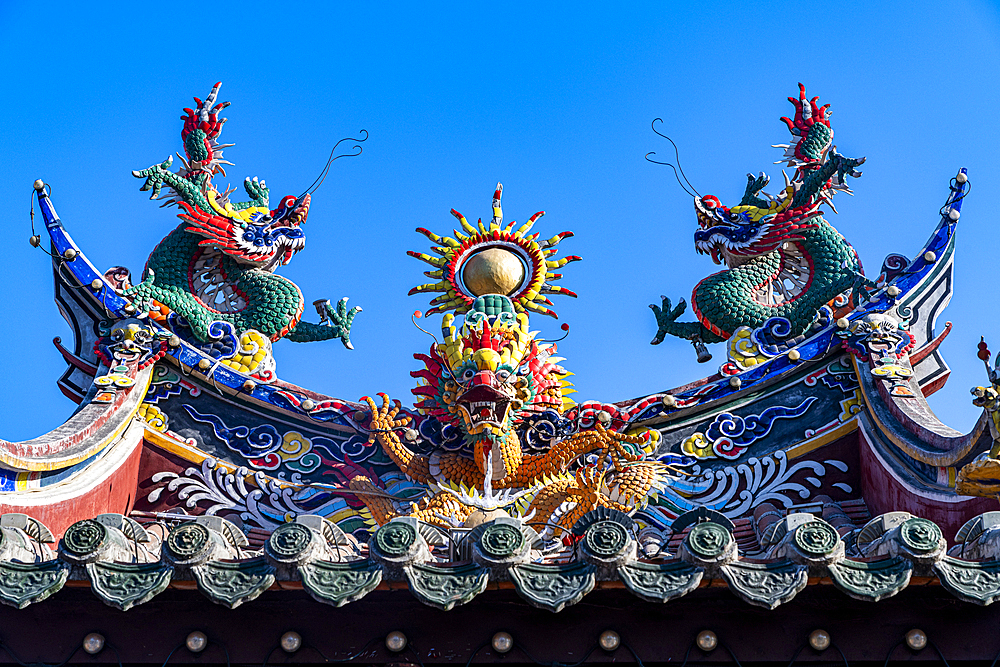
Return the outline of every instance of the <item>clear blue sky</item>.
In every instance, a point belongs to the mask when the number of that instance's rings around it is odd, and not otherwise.
[[[931,401],[946,422],[965,430],[976,417],[967,389],[986,380],[974,349],[981,333],[1000,349],[1000,318],[995,293],[1000,93],[1000,24],[996,7],[979,1],[882,3],[604,3],[564,5],[468,3],[450,6],[414,2],[371,9],[368,3],[31,3],[0,0],[0,53],[5,101],[0,114],[0,189],[5,205],[6,264],[0,336],[8,387],[0,396],[0,437],[21,440],[59,425],[74,407],[54,385],[64,366],[50,339],[71,336],[52,301],[52,274],[46,256],[28,246],[28,198],[34,178],[46,179],[66,227],[99,268],[124,263],[138,276],[149,252],[176,224],[173,213],[148,200],[131,174],[180,150],[180,111],[221,79],[230,121],[224,131],[233,185],[249,174],[266,178],[274,196],[299,192],[315,178],[333,142],[364,127],[372,134],[360,159],[338,161],[315,198],[307,228],[308,245],[282,273],[298,283],[308,300],[346,296],[365,309],[355,322],[352,352],[335,342],[275,345],[279,375],[288,380],[348,400],[382,390],[409,403],[414,352],[425,352],[430,340],[409,323],[409,313],[427,308],[427,296],[405,296],[427,267],[404,253],[428,247],[414,227],[450,232],[452,206],[470,218],[489,217],[494,184],[503,181],[506,219],[523,220],[543,208],[542,232],[575,231],[559,253],[583,255],[585,261],[566,266],[564,284],[580,298],[555,297],[557,313],[573,330],[559,348],[583,398],[622,400],[679,385],[715,370],[695,363],[691,345],[677,340],[650,347],[656,324],[647,306],[662,294],[682,298],[716,267],[693,250],[693,206],[666,169],[643,161],[646,151],[666,154],[668,146],[648,129],[655,116],[678,142],[689,177],[698,188],[731,203],[742,194],[746,172],[764,170],[780,182],[777,144],[789,136],[777,117],[789,114],[798,81],[834,108],[835,143],[843,154],[869,158],[853,198],[840,195],[833,224],[854,243],[871,274],[890,251],[913,255],[932,231],[951,176],[966,165],[973,185],[959,228],[955,297],[946,315],[956,326],[944,349],[954,370],[950,384]],[[560,322],[534,315],[533,327],[557,338]]]

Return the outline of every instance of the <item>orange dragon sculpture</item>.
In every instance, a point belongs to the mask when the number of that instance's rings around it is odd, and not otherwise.
[[[410,253],[436,267],[426,275],[442,281],[413,290],[445,292],[432,311],[453,310],[466,316],[459,327],[452,312],[443,316],[443,341],[433,344],[428,355],[415,355],[426,367],[411,374],[422,383],[412,391],[422,399],[415,405],[424,416],[459,431],[462,445],[456,450],[435,449],[427,453],[416,453],[403,441],[415,441],[419,436],[397,402],[380,393],[381,402],[364,396],[370,410],[370,443],[377,443],[406,476],[428,489],[426,497],[407,507],[378,489],[377,481],[359,474],[348,483],[380,524],[405,514],[439,526],[459,526],[479,510],[489,513],[501,509],[547,527],[552,535],[568,529],[585,513],[600,506],[630,512],[645,505],[650,495],[662,490],[679,470],[653,456],[659,433],[647,430],[630,431],[627,424],[604,410],[583,410],[567,398],[569,373],[557,364],[556,345],[539,340],[529,329],[528,309],[552,315],[546,293],[575,294],[548,284],[561,276],[551,271],[579,257],[553,258],[555,247],[569,232],[539,242],[537,234],[527,235],[540,213],[515,231],[514,223],[504,226],[500,204],[502,186],[498,185],[494,197],[494,216],[490,225],[473,225],[454,210],[463,230],[450,239],[419,229],[436,244],[432,249],[439,257]],[[544,414],[549,417],[545,451],[529,451],[525,442]],[[551,433],[553,422],[558,422],[560,433]]]

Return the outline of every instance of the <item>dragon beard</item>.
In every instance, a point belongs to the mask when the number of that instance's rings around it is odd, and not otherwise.
[[[484,425],[481,431],[475,434],[464,432],[465,443],[472,451],[475,462],[484,475],[489,477],[494,481],[502,479],[516,470],[520,464],[521,456],[520,442],[513,430],[514,414],[509,414],[503,426],[499,427],[489,424]],[[505,446],[512,441],[513,446]]]

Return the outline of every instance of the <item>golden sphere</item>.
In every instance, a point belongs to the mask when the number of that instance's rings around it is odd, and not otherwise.
[[[507,250],[496,247],[491,247],[475,254],[465,262],[462,271],[462,278],[465,285],[475,296],[490,294],[508,295],[522,285],[525,275],[524,266],[515,254]]]

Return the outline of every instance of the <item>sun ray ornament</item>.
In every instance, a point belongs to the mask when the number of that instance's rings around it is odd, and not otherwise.
[[[438,281],[419,285],[410,290],[409,295],[427,292],[442,293],[432,299],[427,315],[453,311],[459,314],[467,313],[477,298],[489,294],[499,294],[509,297],[517,312],[530,311],[558,318],[547,295],[559,294],[576,297],[572,290],[550,284],[563,276],[555,270],[582,258],[577,256],[555,257],[557,246],[563,239],[574,236],[572,232],[566,231],[544,240],[539,240],[540,233],[529,234],[536,222],[544,215],[544,211],[537,212],[515,230],[516,222],[504,225],[501,204],[502,184],[498,183],[493,197],[493,218],[487,227],[480,218],[474,226],[456,210],[450,210],[460,223],[461,230],[453,230],[454,237],[440,236],[424,228],[416,228],[418,232],[426,236],[435,244],[430,250],[438,256],[412,251],[407,254],[431,265],[434,269],[424,274]]]

